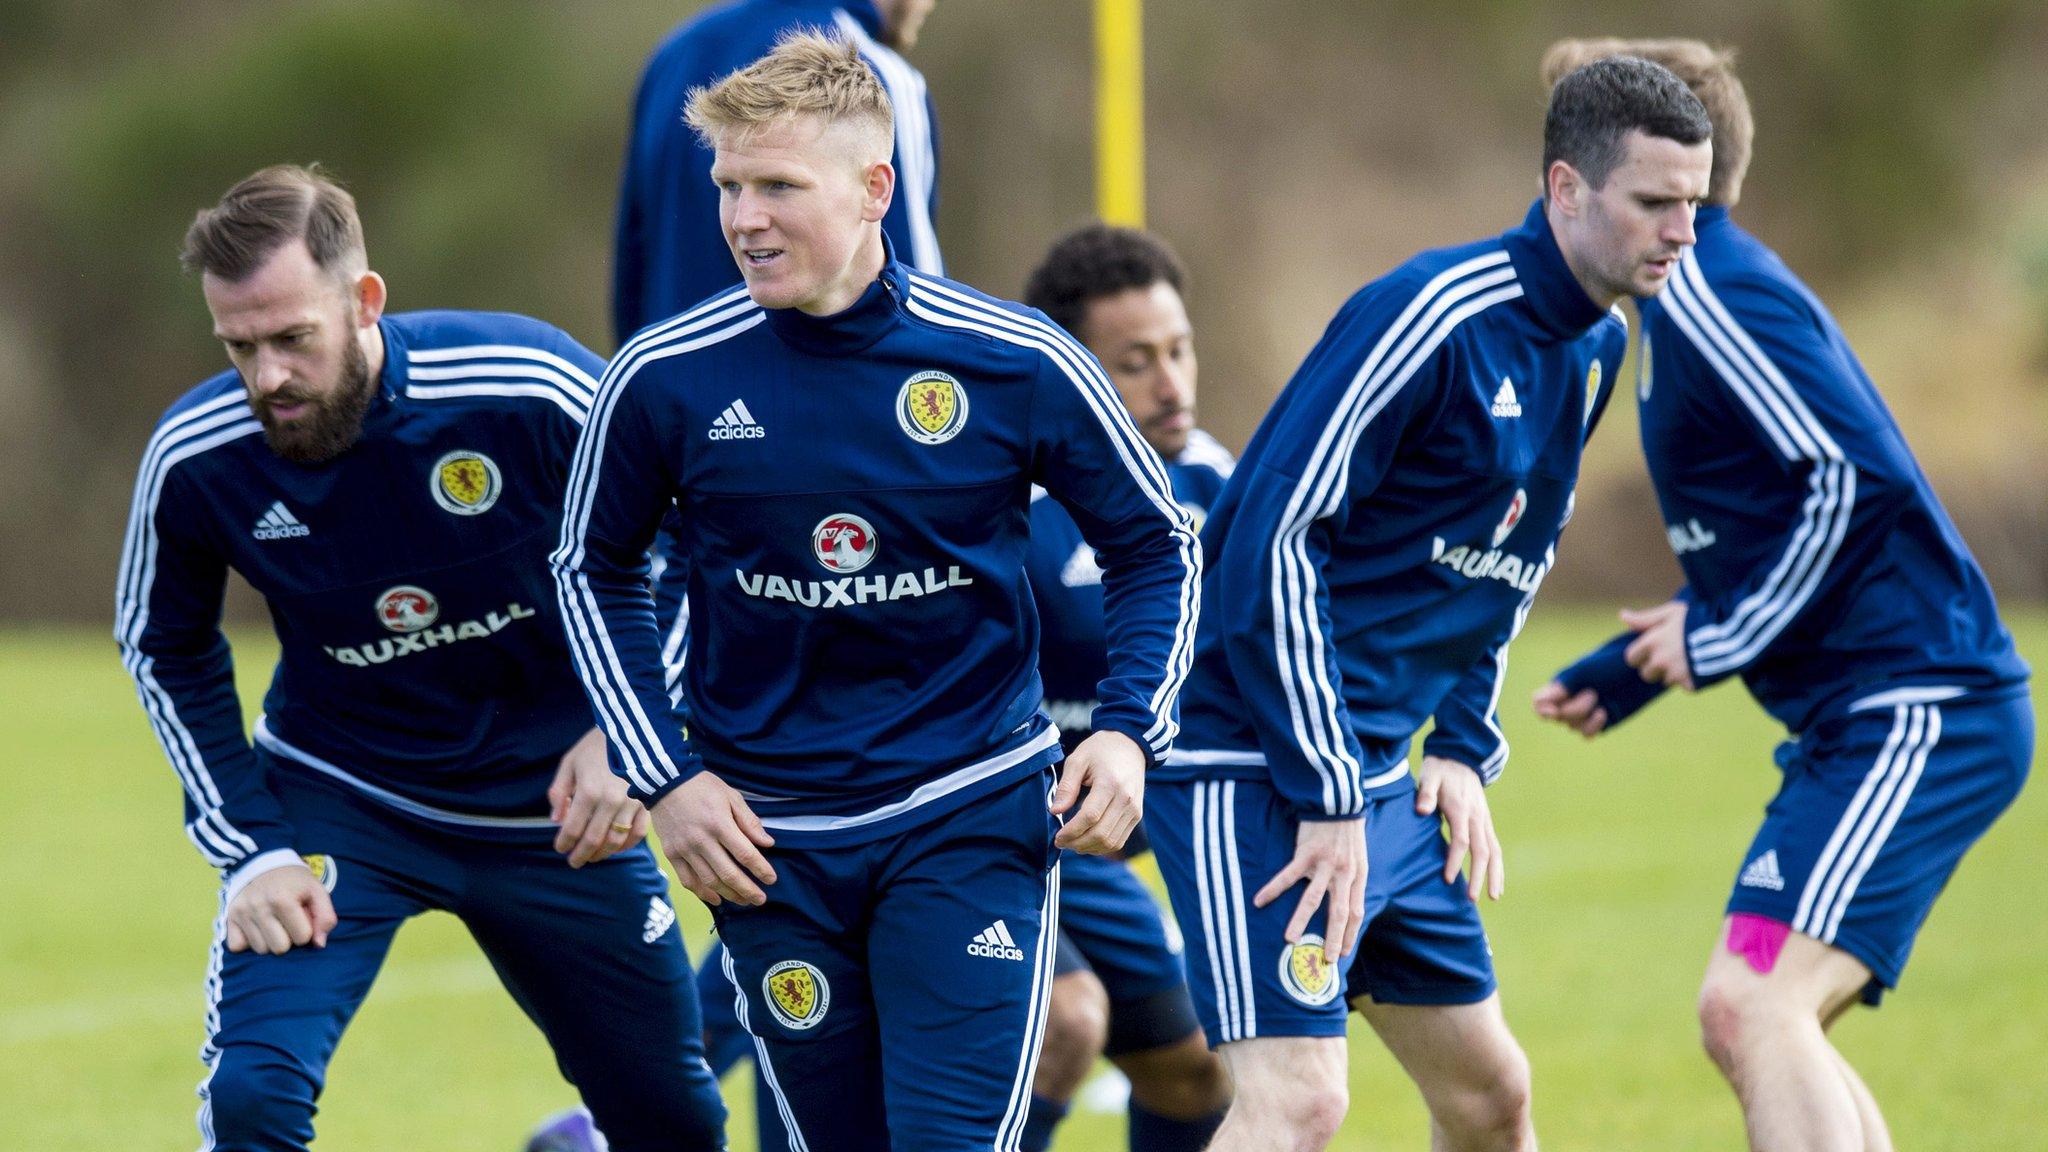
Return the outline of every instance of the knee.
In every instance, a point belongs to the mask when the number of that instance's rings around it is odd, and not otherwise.
[[[312,1140],[317,1085],[284,1054],[265,1049],[230,1047],[224,1050],[203,1089],[202,1127],[209,1128],[217,1148],[224,1149],[304,1146]]]
[[[1131,1081],[1133,1100],[1155,1114],[1175,1119],[1190,1120],[1215,1115],[1228,1107],[1232,1096],[1230,1079],[1220,1058],[1208,1048],[1199,1033],[1182,1043],[1118,1063]]]
[[[1517,1046],[1504,1056],[1484,1083],[1467,1086],[1448,1094],[1447,1098],[1432,1108],[1439,1125],[1454,1136],[1453,1145],[1464,1148],[1522,1148],[1522,1136],[1532,1129],[1532,1080],[1527,1058]]]
[[[1697,1009],[1702,1044],[1708,1056],[1726,1074],[1732,1076],[1739,1064],[1743,1050],[1757,1030],[1758,998],[1751,992],[1733,987],[1726,983],[1711,980],[1702,986]]]
[[[1232,1123],[1241,1123],[1247,1131],[1258,1134],[1270,1146],[1283,1149],[1319,1150],[1328,1146],[1334,1139],[1349,1109],[1348,1088],[1343,1075],[1327,1076],[1319,1069],[1295,1069],[1298,1075],[1283,1083],[1238,1083],[1236,1098],[1231,1105]]]
[[[726,1147],[727,1112],[714,1077],[700,1061],[693,1067],[687,1065],[656,1081],[628,1085],[623,1079],[583,1090],[585,1102],[612,1152],[718,1152]]]
[[[1341,1083],[1308,1085],[1287,1104],[1283,1116],[1287,1130],[1293,1137],[1292,1147],[1304,1149],[1324,1149],[1333,1141],[1348,1111],[1348,1088]]]
[[[1092,973],[1072,972],[1054,979],[1034,1089],[1039,1095],[1058,1100],[1068,1100],[1086,1078],[1103,1048],[1107,1034],[1109,1008],[1106,990]]]

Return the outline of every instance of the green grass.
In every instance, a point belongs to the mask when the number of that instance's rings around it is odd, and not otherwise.
[[[1660,705],[1610,738],[1590,745],[1530,721],[1521,705],[1539,678],[1607,629],[1604,615],[1551,610],[1518,643],[1505,714],[1517,755],[1492,798],[1508,852],[1509,898],[1487,912],[1509,1017],[1535,1065],[1538,1124],[1548,1150],[1727,1149],[1742,1146],[1737,1110],[1697,1048],[1691,1009],[1698,973],[1713,942],[1722,900],[1776,777],[1766,758],[1775,732],[1736,687]],[[10,817],[0,865],[0,1144],[42,1150],[191,1148],[201,1008],[200,984],[217,884],[178,831],[178,794],[106,638],[98,631],[26,631],[0,636],[0,689],[11,768],[0,777],[0,808]],[[1881,1012],[1856,1011],[1837,1029],[1841,1045],[1885,1105],[1899,1145],[1924,1152],[2039,1147],[2040,1068],[2048,1061],[2047,919],[2034,901],[2048,836],[2048,801],[2034,788],[1973,853],[1926,928],[1902,988]],[[541,1112],[572,1102],[536,1031],[509,1002],[457,921],[432,914],[407,929],[335,1061],[319,1122],[323,1147],[507,1151]],[[1366,1033],[1353,1038],[1353,1107],[1341,1148],[1418,1148],[1424,1143],[1421,1107],[1399,1071]],[[1062,1149],[1122,1148],[1119,1118],[1080,1114],[1062,1131]],[[267,637],[244,637],[243,685],[253,691],[266,671]],[[2021,619],[2022,650],[2048,654],[2048,616]],[[734,1089],[734,1148],[753,1148],[745,1087]],[[707,917],[685,893],[679,903],[695,951]]]

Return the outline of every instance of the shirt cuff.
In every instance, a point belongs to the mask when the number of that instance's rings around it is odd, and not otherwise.
[[[240,892],[261,875],[291,865],[306,866],[302,857],[292,848],[268,850],[248,859],[227,875],[223,896],[223,906],[231,905]]]

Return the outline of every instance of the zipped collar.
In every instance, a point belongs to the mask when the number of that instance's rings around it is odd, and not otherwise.
[[[879,275],[848,308],[825,317],[813,316],[793,307],[764,310],[771,330],[785,343],[801,351],[821,356],[843,356],[857,353],[875,344],[902,321],[902,307],[909,294],[907,273],[896,257],[893,245],[885,232],[883,236],[885,262]]]
[[[1544,210],[1544,202],[1539,198],[1531,207],[1522,225],[1503,234],[1500,241],[1509,255],[1524,294],[1523,301],[1527,312],[1541,330],[1558,340],[1577,339],[1608,314],[1588,296],[1569,267],[1557,243]]]

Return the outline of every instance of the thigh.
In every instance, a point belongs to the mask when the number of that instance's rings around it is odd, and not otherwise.
[[[1875,1004],[1883,989],[1895,986],[1930,908],[1965,854],[2017,796],[2032,752],[2032,714],[2027,698],[1986,703],[1908,704],[1827,721],[1780,756],[1786,778],[1738,872],[1726,911],[1771,919],[1858,959],[1874,977],[1865,999]]]
[[[255,1043],[286,1053],[318,1085],[328,1056],[374,980],[400,923],[424,909],[446,907],[456,874],[432,831],[341,788],[266,763],[274,792],[295,829],[298,848],[329,892],[338,920],[325,948],[299,947],[277,956],[227,952],[220,936],[225,920],[216,922],[216,939],[208,974],[208,1057],[221,1045]]]
[[[811,1152],[861,1152],[889,1147],[879,1045],[866,944],[873,882],[863,847],[773,852],[778,879],[759,908],[725,903],[712,910],[726,951],[723,974],[740,1024],[753,1038],[758,1071],[769,1092],[757,1102],[758,1109],[774,1109],[789,1135],[789,1146]]]
[[[283,1067],[301,1078],[311,1099],[324,1085],[325,1070],[340,1037],[370,989],[402,921],[429,906],[408,878],[390,873],[378,864],[373,842],[357,836],[344,843],[329,835],[314,835],[307,846],[330,849],[307,858],[329,889],[338,920],[324,947],[300,946],[278,956],[228,952],[225,946],[225,906],[217,918],[206,979],[206,1039],[201,1053],[209,1068],[209,1085],[216,1076],[232,1075],[242,1052],[266,1065]],[[207,1087],[201,1087],[208,1108],[212,1105]]]
[[[1049,772],[996,794],[970,811],[906,834],[891,850],[889,866],[881,878],[867,946],[881,1045],[891,1147],[898,1152],[935,1152],[1012,1146],[1024,1121],[1045,1024],[1057,930],[1058,852],[1052,841],[1058,825],[1046,809]]]
[[[1497,986],[1492,955],[1477,906],[1463,881],[1446,882],[1443,877],[1448,849],[1437,816],[1416,814],[1412,794],[1401,793],[1373,803],[1368,811],[1368,919],[1350,975],[1348,997],[1384,1004],[1435,1006],[1476,1004],[1493,995]]]
[[[1148,827],[1178,923],[1186,939],[1184,961],[1196,1012],[1212,1046],[1259,1037],[1332,1037],[1345,1033],[1344,974],[1322,960],[1322,937],[1312,932],[1293,945],[1283,935],[1303,890],[1299,884],[1263,909],[1252,907],[1251,896],[1292,860],[1298,822],[1277,793],[1264,782],[1225,780],[1161,783],[1148,790]],[[1357,938],[1347,943],[1346,957],[1356,957]],[[1310,926],[1327,923],[1320,913]]]
[[[469,888],[457,909],[511,993],[545,1034],[566,1077],[576,1085],[615,1149],[721,1147],[724,1115],[704,1053],[695,982],[669,900],[666,880],[646,845],[575,870],[547,844],[478,844],[469,860]]]
[[[1516,1081],[1526,1075],[1526,1061],[1503,1016],[1497,995],[1490,995],[1473,1004],[1421,1005],[1365,1002],[1358,1009],[1430,1103],[1455,1096],[1486,1091],[1501,1083]]]

